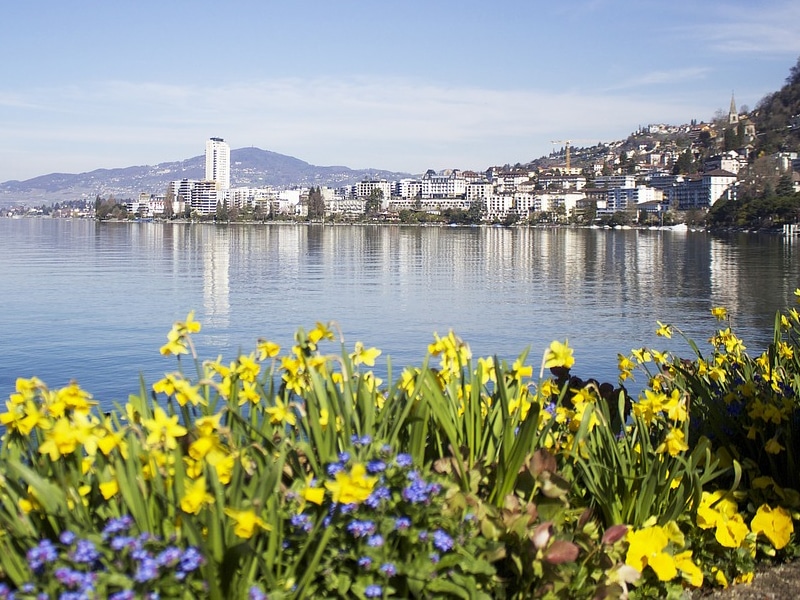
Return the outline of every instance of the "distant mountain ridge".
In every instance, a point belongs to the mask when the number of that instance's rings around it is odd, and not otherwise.
[[[201,155],[180,161],[162,163],[151,166],[135,166],[112,169],[99,169],[79,174],[53,173],[22,181],[11,180],[0,184],[0,205],[22,204],[37,205],[72,200],[93,199],[98,195],[105,197],[111,195],[119,199],[136,197],[141,193],[164,193],[170,181],[184,179],[204,179],[206,159]],[[342,166],[314,166],[297,158],[253,147],[231,149],[231,185],[235,187],[290,186],[326,186],[335,187],[355,183],[367,177],[394,179],[412,176],[411,174],[378,169],[352,169]]]

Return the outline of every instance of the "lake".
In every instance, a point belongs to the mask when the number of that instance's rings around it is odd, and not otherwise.
[[[349,349],[357,341],[383,349],[377,371],[385,372],[387,354],[395,368],[421,364],[434,332],[445,335],[451,328],[470,344],[474,355],[494,355],[510,360],[530,346],[529,362],[537,373],[543,351],[552,340],[568,340],[575,350],[577,376],[617,381],[617,355],[645,345],[691,356],[686,342],[655,337],[656,320],[678,326],[704,349],[718,325],[710,314],[711,307],[724,306],[731,312],[733,327],[754,355],[769,342],[776,311],[794,304],[793,292],[800,284],[800,241],[759,234],[731,234],[719,238],[704,232],[552,228],[434,227],[371,225],[97,223],[91,220],[5,219],[0,220],[0,393],[6,399],[17,377],[38,376],[53,388],[75,380],[106,406],[137,391],[140,373],[150,384],[176,367],[176,359],[158,354],[172,323],[194,310],[204,329],[195,338],[200,357],[233,360],[239,350],[250,352],[260,337],[288,346],[297,327],[311,328],[318,321],[336,321]]]

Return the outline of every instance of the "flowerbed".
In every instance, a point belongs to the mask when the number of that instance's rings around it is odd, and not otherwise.
[[[749,581],[758,561],[787,561],[799,555],[793,524],[800,516],[798,424],[800,420],[799,316],[794,308],[776,317],[774,340],[763,354],[752,359],[731,329],[725,309],[712,309],[721,326],[705,352],[692,342],[692,360],[642,347],[619,357],[620,379],[616,385],[573,377],[573,352],[566,342],[552,342],[534,373],[525,352],[510,364],[492,357],[473,358],[468,345],[452,333],[436,336],[422,365],[395,372],[389,361],[384,382],[372,371],[381,351],[360,344],[329,354],[338,334],[324,323],[296,334],[296,344],[286,353],[266,339],[231,362],[198,360],[191,337],[202,329],[191,314],[172,328],[160,353],[177,359],[177,368],[106,414],[77,383],[52,391],[39,379],[19,379],[0,418],[5,431],[0,449],[0,598],[555,598],[680,598],[697,589]],[[630,398],[623,384],[635,375],[647,382],[638,398]],[[681,335],[674,327],[658,323],[659,336]]]

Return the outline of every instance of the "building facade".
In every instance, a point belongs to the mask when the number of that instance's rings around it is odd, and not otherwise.
[[[222,190],[226,190],[230,188],[230,146],[221,138],[211,138],[206,142],[205,161],[205,180],[215,182],[217,189]]]

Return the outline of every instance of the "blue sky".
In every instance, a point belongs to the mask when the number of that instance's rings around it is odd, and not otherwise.
[[[491,165],[529,161],[552,151],[551,140],[572,139],[575,146],[624,138],[640,125],[708,120],[727,108],[733,91],[738,104],[754,107],[764,95],[780,88],[800,55],[800,3],[795,0],[668,0],[539,2],[535,0],[460,1],[250,0],[140,0],[132,2],[42,0],[8,3],[2,9],[0,95],[0,182],[56,172],[76,172],[179,160],[203,153],[206,137],[224,137],[233,148],[254,146],[296,157],[316,165],[340,165],[420,173],[429,168],[484,169]]]

